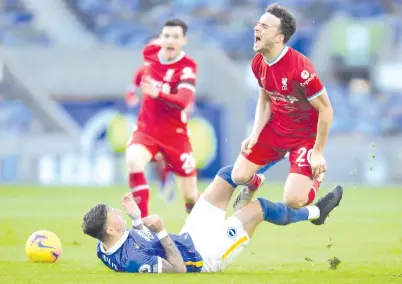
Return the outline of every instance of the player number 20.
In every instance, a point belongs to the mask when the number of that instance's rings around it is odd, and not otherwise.
[[[193,153],[183,153],[182,155],[181,153],[180,160],[183,162],[182,167],[182,168],[187,174],[194,170],[196,166],[196,162],[194,156],[193,158]]]
[[[310,163],[311,165],[311,157],[312,149],[309,149],[307,152],[307,149],[303,147],[304,148],[300,148],[297,153],[299,154],[298,158],[296,159],[296,163],[297,163],[301,164],[306,162],[306,158],[309,165]]]

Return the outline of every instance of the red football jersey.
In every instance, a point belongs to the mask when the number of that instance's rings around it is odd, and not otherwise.
[[[182,51],[176,59],[171,61],[166,61],[162,58],[160,46],[150,44],[145,47],[143,51],[143,58],[145,63],[142,78],[148,77],[161,94],[158,98],[153,98],[143,93],[142,102],[137,124],[138,128],[142,129],[150,133],[160,134],[162,131],[165,134],[180,133],[187,133],[187,109],[192,106],[194,99],[197,69],[197,63]],[[179,98],[185,94],[186,98]]]
[[[326,92],[325,89],[317,74],[313,65],[308,58],[292,48],[286,46],[278,57],[272,62],[268,62],[261,53],[256,54],[253,59],[251,64],[253,72],[258,81],[259,85],[266,90],[271,99],[272,115],[270,123],[278,134],[285,136],[294,136],[309,137],[316,136],[318,120],[318,111],[308,102]]]
[[[135,88],[139,87],[142,80],[142,78],[146,69],[146,64],[145,64],[141,66],[136,70],[136,71],[133,77],[132,83]]]

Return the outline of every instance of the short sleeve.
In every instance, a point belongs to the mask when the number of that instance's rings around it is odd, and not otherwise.
[[[126,272],[137,273],[161,273],[162,271],[162,259],[156,255],[152,255],[148,253],[145,251],[135,251],[128,257]]]
[[[194,61],[190,60],[183,66],[183,67],[181,71],[179,85],[181,84],[185,84],[190,85],[194,87],[196,85],[197,75],[197,65]]]
[[[143,65],[137,69],[133,77],[133,82],[132,80],[133,85],[137,87],[140,86],[141,82],[145,72],[146,66],[146,64]]]
[[[263,87],[261,82],[260,67],[261,62],[262,58],[262,55],[258,53],[259,54],[256,54],[252,60],[251,64],[251,68],[254,75],[257,80],[258,84],[262,89]]]
[[[312,63],[306,60],[302,67],[296,70],[294,76],[298,82],[306,98],[310,101],[316,98],[325,92],[325,88],[318,75]]]

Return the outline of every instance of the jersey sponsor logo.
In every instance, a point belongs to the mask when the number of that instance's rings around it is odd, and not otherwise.
[[[301,87],[304,87],[308,85],[317,75],[316,73],[313,73],[305,82],[301,83],[300,84]]]
[[[310,74],[309,73],[307,70],[303,70],[301,73],[301,78],[304,79],[304,80],[308,78]]]
[[[145,264],[141,266],[140,265],[138,272],[141,273],[150,273],[151,271],[151,266],[149,264]]]
[[[296,97],[290,95],[286,96],[281,94],[278,92],[273,92],[267,91],[268,95],[269,93],[270,98],[274,100],[275,101],[280,101],[292,104],[299,101]]]
[[[282,78],[282,90],[288,90],[288,85],[287,87],[288,79],[286,78]]]
[[[287,96],[287,100],[292,104],[295,102],[299,101],[298,100],[296,97],[292,96]]]
[[[237,235],[237,229],[234,227],[230,227],[229,229],[228,227],[227,234],[230,238],[235,238]]]
[[[154,237],[150,231],[148,230],[137,230],[137,233],[143,238],[148,241],[150,241],[154,239]]]

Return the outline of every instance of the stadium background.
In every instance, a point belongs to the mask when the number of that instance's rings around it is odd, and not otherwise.
[[[6,228],[0,235],[2,249],[13,257],[2,254],[0,263],[12,270],[14,261],[25,260],[20,244],[34,229],[49,228],[68,240],[65,260],[73,259],[71,252],[79,254],[79,243],[88,244],[89,240],[72,241],[80,234],[77,224],[85,209],[104,197],[118,206],[119,196],[126,191],[126,175],[122,153],[138,109],[127,109],[122,98],[136,67],[141,65],[141,49],[149,38],[159,32],[159,27],[167,18],[178,17],[188,22],[190,42],[185,51],[199,62],[196,108],[191,125],[201,179],[210,179],[221,166],[233,163],[252,123],[257,95],[256,84],[248,66],[252,56],[253,26],[269,1],[251,0],[0,0],[0,159],[1,227]],[[382,224],[382,220],[400,215],[402,171],[402,0],[372,0],[368,1],[346,0],[279,0],[280,4],[290,8],[298,19],[298,31],[288,44],[311,58],[326,86],[335,111],[335,120],[325,154],[329,170],[326,176],[326,187],[336,182],[347,185],[349,196],[334,229],[330,227],[326,233],[345,232],[337,244],[345,244],[343,255],[364,263],[370,257],[378,258],[384,263],[374,262],[362,267],[351,267],[359,272],[387,267],[390,281],[376,283],[397,283],[401,274],[392,275],[393,267],[401,267],[401,220]],[[279,262],[288,262],[295,254],[296,242],[277,230],[280,239],[286,240],[287,246],[278,252],[280,260],[266,256],[284,275],[283,283],[290,283],[289,279],[297,279],[297,271],[288,272]],[[185,216],[180,203],[173,212],[159,199],[153,198],[153,206],[165,214],[171,227],[180,229],[172,220],[183,220]],[[289,165],[284,160],[268,173],[268,181],[280,182],[272,196],[279,200],[281,188]],[[374,242],[382,237],[387,244],[387,254],[377,254],[382,244]],[[261,250],[265,242],[258,234],[254,249]],[[265,258],[260,256],[255,269],[265,270]],[[370,283],[370,274],[366,280],[340,281],[335,283]],[[324,284],[331,282],[326,274],[319,274]],[[359,216],[359,224],[348,220],[350,215]],[[38,268],[23,267],[35,276]],[[94,262],[94,257],[82,254],[83,259]],[[353,233],[354,240],[347,232],[358,228],[362,231]],[[368,233],[383,231],[383,237]],[[359,227],[362,223],[371,225],[370,229]],[[280,247],[279,243],[270,244],[271,249]],[[237,266],[235,272],[244,271],[243,266]],[[314,250],[313,242],[306,247]],[[365,190],[374,185],[376,190]]]

